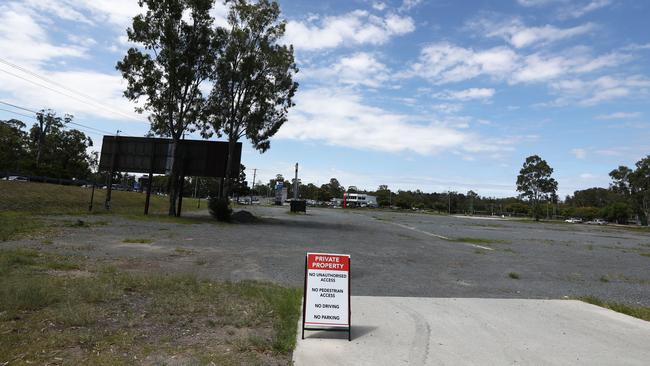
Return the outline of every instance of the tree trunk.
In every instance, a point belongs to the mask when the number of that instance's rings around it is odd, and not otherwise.
[[[222,192],[221,198],[228,198],[232,188],[232,182],[233,178],[231,173],[233,169],[233,157],[235,153],[235,149],[237,141],[233,137],[229,137],[228,150],[228,154],[226,167],[226,171],[224,183],[224,188]]]
[[[172,142],[172,167],[169,179],[169,205],[168,216],[176,216],[176,207],[178,191],[178,142],[174,139]]]

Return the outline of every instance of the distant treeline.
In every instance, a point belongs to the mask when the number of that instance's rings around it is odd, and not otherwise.
[[[541,217],[577,217],[587,220],[598,218],[623,224],[633,221],[640,222],[646,225],[650,214],[650,155],[636,162],[634,169],[621,166],[609,173],[613,181],[607,189],[597,187],[576,191],[562,200],[554,194],[539,207]],[[358,192],[376,196],[379,206],[406,209],[421,209],[442,213],[532,216],[533,210],[531,203],[519,197],[501,198],[482,196],[473,191],[464,193],[456,192],[428,193],[418,190],[413,191],[407,190],[391,191],[387,185],[380,185],[377,190],[359,190],[353,186],[345,188],[335,177],[319,187],[313,184],[300,184],[299,193],[301,198],[325,202],[335,198],[342,198],[344,192]],[[271,179],[268,184],[255,186],[254,194],[265,196],[273,195],[273,190],[278,181],[283,181],[289,192],[289,198],[293,193],[293,185],[279,173],[275,179]]]
[[[72,117],[67,115],[63,118],[57,117],[52,111],[43,111],[37,115],[37,121],[28,130],[26,124],[21,121],[14,119],[0,122],[0,172],[12,174],[28,175],[64,179],[77,179],[82,180],[90,178],[98,157],[88,153],[87,149],[93,145],[93,141],[80,130],[66,128],[66,123],[70,122]]]

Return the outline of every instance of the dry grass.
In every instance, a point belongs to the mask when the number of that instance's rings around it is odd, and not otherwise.
[[[254,282],[227,283],[203,281],[191,276],[137,275],[110,268],[96,268],[79,258],[49,255],[29,250],[5,250],[0,252],[0,364],[62,364],[92,364],[96,365],[165,364],[172,361],[183,364],[233,364],[285,365],[290,363],[290,354],[295,345],[296,325],[300,311],[301,291],[270,284]]]
[[[650,307],[636,306],[632,306],[623,304],[604,301],[596,297],[590,296],[588,297],[579,298],[579,300],[598,306],[602,307],[618,312],[634,317],[648,321],[650,321]]]
[[[33,214],[87,214],[91,195],[91,189],[72,186],[66,186],[43,183],[0,181],[0,211],[6,211],[23,212]],[[145,194],[134,192],[112,191],[112,207],[110,212],[119,214],[134,215],[143,215]],[[168,207],[168,198],[152,195],[150,203],[150,213],[156,215],[163,215],[167,213]],[[93,213],[107,213],[103,206],[106,190],[96,189],[93,202]],[[183,198],[183,211],[196,210],[196,199]]]

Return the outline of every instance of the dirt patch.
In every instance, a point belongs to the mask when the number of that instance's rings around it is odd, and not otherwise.
[[[93,276],[91,272],[83,270],[50,270],[46,272],[48,275],[62,277],[83,278],[87,278]]]

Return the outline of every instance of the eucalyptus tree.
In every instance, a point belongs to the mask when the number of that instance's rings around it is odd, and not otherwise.
[[[35,142],[35,160],[37,170],[40,166],[46,139],[51,132],[56,129],[62,128],[64,123],[69,123],[73,118],[71,115],[67,114],[62,118],[56,115],[55,111],[48,109],[43,109],[36,114],[36,118],[37,122],[32,129],[31,134],[32,138]]]
[[[556,180],[551,177],[553,170],[548,163],[537,155],[533,155],[526,158],[517,178],[517,190],[522,196],[527,198],[532,205],[533,215],[535,220],[539,220],[539,202],[542,200],[549,200],[551,196],[557,192],[558,184]]]
[[[214,51],[216,73],[209,101],[209,125],[204,135],[208,137],[214,134],[227,137],[229,144],[225,186],[221,197],[227,197],[234,183],[231,174],[236,143],[243,138],[247,138],[258,151],[263,152],[270,148],[270,139],[287,120],[288,109],[294,105],[293,100],[298,84],[293,81],[293,75],[298,71],[294,58],[293,47],[279,43],[285,32],[285,21],[280,20],[280,8],[276,1],[261,0],[254,3],[243,0],[226,1],[230,8],[226,26],[215,28],[215,43],[219,47]]]
[[[127,29],[128,40],[137,45],[130,48],[122,60],[118,62],[116,67],[128,83],[123,95],[130,100],[140,102],[137,112],[141,113],[148,112],[151,132],[156,135],[172,138],[173,158],[170,180],[169,215],[175,215],[180,180],[178,149],[176,148],[184,133],[195,131],[207,103],[207,99],[201,91],[203,84],[211,80],[214,72],[214,40],[213,17],[209,14],[214,0],[139,0],[143,12],[133,18],[132,26]]]
[[[611,187],[615,190],[626,194],[636,211],[640,216],[642,222],[646,225],[650,225],[650,154],[636,162],[634,170],[624,166],[620,166],[609,174],[613,181]]]

